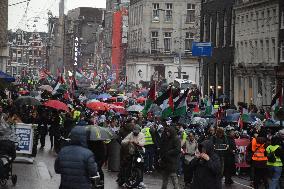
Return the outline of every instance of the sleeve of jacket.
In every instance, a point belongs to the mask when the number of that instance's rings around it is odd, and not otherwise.
[[[181,144],[179,140],[180,139],[176,139],[174,145],[174,147],[168,151],[167,150],[166,155],[171,155],[169,156],[174,155],[178,155],[181,151]]]
[[[55,161],[54,167],[55,171],[57,174],[61,174],[60,161],[58,156]]]
[[[93,177],[97,175],[97,165],[95,161],[95,159],[93,155],[89,156],[89,157],[87,161],[88,173],[89,177]]]
[[[221,163],[219,158],[216,154],[211,157],[210,158],[206,163],[206,165],[213,173],[217,175],[221,175]]]

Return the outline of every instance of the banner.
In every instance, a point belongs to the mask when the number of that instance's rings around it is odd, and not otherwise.
[[[246,152],[247,152],[246,148],[250,142],[250,140],[248,139],[236,139],[235,141],[237,149],[236,160],[236,167],[239,168],[243,168],[250,167],[246,162]]]
[[[18,149],[17,154],[32,154],[33,142],[33,131],[32,124],[17,123],[16,126],[15,130],[18,142]]]

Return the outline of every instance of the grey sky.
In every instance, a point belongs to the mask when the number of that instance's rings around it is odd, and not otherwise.
[[[47,31],[47,12],[50,10],[52,14],[57,16],[59,11],[59,0],[31,0],[27,10],[27,18],[24,17],[26,8],[28,3],[24,3],[12,6],[9,6],[9,29],[15,30],[19,28],[30,31],[32,31],[35,29],[38,31]],[[106,4],[106,0],[65,0],[65,14],[69,10],[78,7],[90,7],[105,8]],[[11,4],[23,1],[24,0],[9,0],[9,4]],[[34,17],[38,17],[37,19]]]

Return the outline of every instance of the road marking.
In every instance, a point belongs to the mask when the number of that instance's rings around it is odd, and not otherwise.
[[[40,177],[44,180],[51,180],[51,176],[47,167],[45,163],[43,162],[39,162],[37,166],[39,173]]]
[[[238,182],[234,181],[234,183],[242,186],[247,188],[254,189],[253,187],[243,184],[242,184]]]

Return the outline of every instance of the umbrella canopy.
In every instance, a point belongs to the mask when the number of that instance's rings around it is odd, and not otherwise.
[[[148,90],[143,90],[145,91],[142,91],[136,96],[141,97],[147,97],[148,93]]]
[[[107,128],[97,126],[89,125],[91,126],[87,126],[88,130],[87,133],[88,131],[90,132],[89,135],[89,140],[92,141],[104,141],[111,140],[114,136],[111,131]]]
[[[94,102],[98,102],[100,101],[96,99],[92,99],[88,101],[87,100],[87,104]]]
[[[235,113],[233,114],[227,115],[224,119],[225,122],[230,123],[238,122],[238,121],[240,117],[240,113]],[[243,122],[247,123],[251,123],[257,121],[252,117],[250,116],[252,115],[244,114],[242,116]]]
[[[31,91],[30,94],[30,96],[35,97],[39,96],[39,92],[37,91]]]
[[[143,97],[139,97],[136,101],[138,102],[136,103],[144,103],[146,100],[147,99]]]
[[[94,111],[108,111],[109,109],[109,105],[107,103],[99,102],[92,102],[87,104],[87,108],[88,108]]]
[[[45,90],[49,92],[52,92],[53,90],[53,88],[49,85],[43,85],[38,88],[44,90]]]
[[[16,106],[25,106],[23,105],[37,106],[41,105],[41,102],[34,98],[30,96],[20,96],[22,97],[18,97],[15,101],[16,102],[14,102]]]
[[[97,99],[98,95],[94,94],[90,94],[88,97],[88,99]]]
[[[127,112],[124,107],[120,106],[117,106],[112,104],[111,106],[110,104],[110,109],[111,109],[120,114],[126,115],[127,113]]]
[[[60,101],[56,100],[50,100],[46,102],[45,101],[44,106],[52,108],[59,110],[62,110],[68,112],[69,110],[68,106],[64,103]]]
[[[0,72],[0,79],[2,79],[7,82],[15,82],[15,78],[1,71]]]
[[[27,90],[22,90],[18,92],[19,94],[24,95],[31,93]]]
[[[190,124],[195,125],[203,126],[203,127],[207,125],[207,122],[205,118],[198,117],[194,117],[194,119],[193,117],[190,123]]]
[[[145,108],[143,106],[139,105],[133,105],[127,108],[128,113],[129,112],[140,112]]]
[[[226,115],[230,115],[236,113],[238,113],[238,111],[234,109],[229,109],[225,110]]]
[[[101,95],[97,96],[97,99],[108,99],[112,97],[111,95],[107,93],[102,93],[104,94],[99,94]]]
[[[253,118],[257,118],[261,120],[262,122],[265,118],[265,115],[264,115],[257,113],[252,113],[249,115]]]

